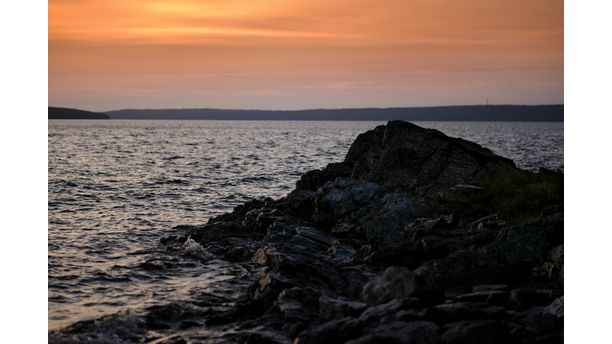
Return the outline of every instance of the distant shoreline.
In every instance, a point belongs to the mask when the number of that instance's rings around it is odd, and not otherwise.
[[[48,107],[48,119],[78,120],[89,119],[103,119],[107,120],[111,118],[105,113],[94,112],[76,109],[55,107]]]
[[[337,109],[285,110],[242,110],[220,109],[130,109],[110,111],[103,113],[88,113],[105,115],[110,119],[133,120],[228,120],[307,121],[378,121],[401,120],[408,121],[483,122],[564,122],[564,105],[469,105],[467,106],[411,107],[395,108],[371,108]],[[51,107],[49,118],[51,119]],[[97,118],[84,118],[88,119],[99,119]]]

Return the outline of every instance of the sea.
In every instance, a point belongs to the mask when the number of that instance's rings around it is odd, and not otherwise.
[[[174,301],[187,302],[204,293],[231,293],[223,282],[246,272],[242,268],[211,257],[187,245],[184,249],[194,254],[173,256],[163,249],[159,239],[180,233],[182,225],[204,224],[210,217],[223,213],[248,200],[266,197],[279,198],[289,193],[304,172],[325,167],[328,163],[342,161],[357,135],[384,123],[380,122],[324,121],[226,121],[116,120],[48,120],[48,325],[50,331],[60,329],[79,321],[92,319],[111,314],[131,312]],[[437,129],[448,135],[474,141],[500,155],[513,159],[519,167],[535,171],[542,168],[563,170],[564,126],[559,122],[414,122],[420,126]]]

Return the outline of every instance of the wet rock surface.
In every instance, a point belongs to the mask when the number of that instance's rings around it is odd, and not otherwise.
[[[446,136],[439,132],[398,120],[360,135],[352,145],[344,161],[304,174],[293,191],[284,198],[252,201],[237,207],[233,212],[210,219],[206,225],[185,228],[186,235],[163,239],[162,244],[169,248],[190,245],[220,259],[234,263],[247,270],[228,285],[234,292],[231,297],[203,296],[198,302],[172,303],[166,307],[143,310],[76,324],[68,328],[49,333],[50,342],[61,343],[87,342],[214,343],[501,343],[561,342],[563,337],[563,174],[554,171],[528,172],[517,169],[513,162],[471,142]],[[129,329],[123,332],[112,327],[119,317],[128,317]],[[105,336],[100,335],[100,327],[109,328]]]

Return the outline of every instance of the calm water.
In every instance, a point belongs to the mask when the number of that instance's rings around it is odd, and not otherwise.
[[[88,319],[127,309],[136,309],[162,302],[196,299],[200,293],[228,292],[221,282],[241,272],[240,268],[187,249],[184,255],[171,256],[158,244],[160,238],[177,232],[176,225],[205,223],[209,217],[226,211],[251,198],[264,196],[279,197],[291,191],[302,173],[342,159],[357,135],[382,123],[369,122],[125,121],[49,121],[48,151],[49,271],[49,329],[60,328],[79,320]],[[531,169],[542,167],[563,168],[563,123],[509,123],[419,122],[421,126],[436,128],[448,134],[477,142],[499,154],[514,159],[520,167]]]

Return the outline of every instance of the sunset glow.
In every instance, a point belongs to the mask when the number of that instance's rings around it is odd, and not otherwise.
[[[125,108],[200,107],[289,109],[301,108],[473,104],[484,103],[486,98],[495,103],[539,104],[563,101],[563,1],[553,0],[474,1],[434,0],[246,1],[236,0],[188,1],[49,0],[49,105],[101,110]]]

